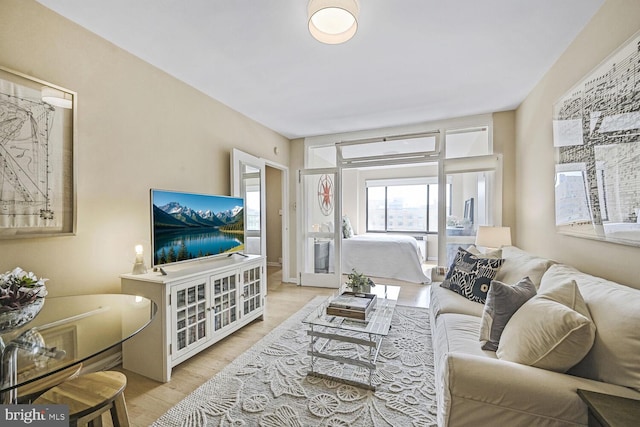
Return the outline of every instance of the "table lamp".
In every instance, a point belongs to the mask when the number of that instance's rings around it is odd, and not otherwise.
[[[497,249],[503,246],[511,246],[511,236],[510,227],[479,226],[477,231],[475,245],[483,247],[487,249]]]
[[[132,274],[143,274],[147,272],[147,268],[144,262],[143,255],[143,246],[141,245],[136,245],[135,248],[136,255],[135,262],[133,267]]]

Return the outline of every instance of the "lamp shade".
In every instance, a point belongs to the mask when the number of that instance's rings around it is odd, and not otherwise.
[[[328,44],[337,44],[345,42],[352,38],[355,34],[357,30],[358,24],[359,5],[357,0],[310,0],[308,6],[308,17],[309,31],[318,41]]]
[[[43,101],[51,105],[67,109],[71,109],[73,105],[72,95],[70,94],[54,88],[45,86],[41,90],[41,96]]]
[[[510,227],[479,226],[477,231],[475,245],[487,248],[498,248],[511,245],[511,236]]]

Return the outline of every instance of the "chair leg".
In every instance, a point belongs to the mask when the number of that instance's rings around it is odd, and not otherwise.
[[[111,414],[113,421],[115,427],[130,427],[130,424],[124,396],[124,393],[120,393],[115,399],[112,406],[111,410]]]
[[[93,419],[88,422],[88,427],[103,427],[102,418],[102,414],[99,415],[99,416]]]
[[[102,414],[108,410],[114,405],[111,403],[107,405],[92,413],[88,414],[83,417],[75,419],[70,419],[70,427],[103,427],[102,418]]]

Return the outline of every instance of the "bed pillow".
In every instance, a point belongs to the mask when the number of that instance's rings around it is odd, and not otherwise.
[[[525,277],[517,283],[513,285],[509,285],[496,280],[492,280],[487,296],[482,316],[479,339],[483,350],[496,351],[503,331],[507,323],[514,313],[527,301],[537,294],[535,286],[529,277]]]
[[[448,289],[461,295],[474,302],[484,303],[491,283],[500,267],[505,259],[491,259],[479,257],[471,253],[460,247],[457,252],[444,280],[440,286]]]
[[[513,314],[503,331],[496,354],[501,359],[558,372],[565,372],[582,360],[592,347],[595,337],[595,326],[591,319],[588,309],[579,291],[575,281],[571,280],[549,288],[532,298]]]
[[[350,220],[347,216],[343,216],[342,223],[343,221],[342,228],[343,234],[343,238],[350,238],[354,236],[354,234],[352,226]]]

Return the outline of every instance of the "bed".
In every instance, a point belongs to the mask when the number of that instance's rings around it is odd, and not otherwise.
[[[424,272],[422,268],[423,257],[414,238],[410,236],[378,234],[361,234],[342,240],[342,272],[346,274],[354,269],[368,276],[401,280],[417,283],[430,283],[430,279]],[[333,265],[329,264],[329,270],[334,271]],[[329,260],[333,259],[330,253]]]

